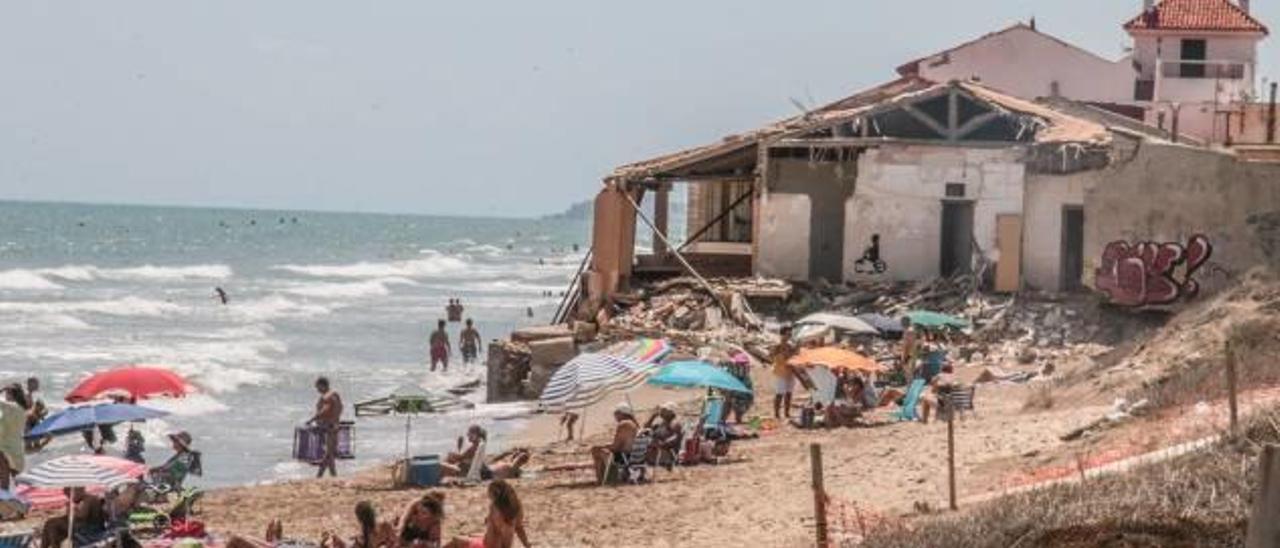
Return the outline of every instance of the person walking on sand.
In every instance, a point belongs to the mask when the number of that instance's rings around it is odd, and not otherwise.
[[[308,425],[314,425],[321,436],[321,441],[324,452],[316,478],[324,477],[326,470],[330,472],[331,476],[336,477],[336,464],[338,440],[338,428],[343,410],[343,404],[340,396],[336,391],[332,390],[329,379],[325,377],[319,377],[315,383],[315,388],[320,395],[317,402],[315,415],[308,421]]]
[[[475,327],[471,318],[465,320],[465,326],[460,335],[460,347],[464,364],[472,364],[476,362],[481,344],[481,335]]]
[[[779,332],[780,340],[772,349],[770,355],[775,381],[774,414],[775,418],[790,418],[791,401],[792,393],[795,383],[795,375],[788,361],[795,354],[796,349],[791,340],[792,330],[791,326],[783,326]]]
[[[434,372],[438,363],[442,365],[442,371],[447,372],[449,355],[451,352],[451,347],[446,328],[447,322],[443,319],[438,320],[437,329],[431,333],[429,340],[431,365],[430,370]]]

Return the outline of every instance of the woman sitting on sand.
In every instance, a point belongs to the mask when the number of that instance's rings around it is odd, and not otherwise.
[[[485,533],[482,538],[463,539],[459,538],[453,540],[448,546],[452,548],[514,548],[516,536],[524,548],[531,547],[524,525],[522,505],[513,487],[504,480],[496,480],[488,486],[490,504]]]
[[[427,548],[438,548],[442,541],[442,526],[445,515],[444,510],[445,495],[440,492],[430,492],[418,500],[411,502],[405,509],[396,527],[395,536],[401,547]]]
[[[349,541],[345,541],[339,536],[331,532],[325,532],[321,542],[321,548],[397,548],[399,545],[396,539],[395,531],[391,524],[386,522],[379,523],[373,505],[367,501],[360,501],[355,507],[355,515],[360,527],[360,534]]]

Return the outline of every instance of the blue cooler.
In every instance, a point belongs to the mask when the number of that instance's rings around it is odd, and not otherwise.
[[[441,473],[440,459],[438,455],[428,455],[426,456],[416,456],[411,458],[408,467],[407,476],[408,474],[407,482],[412,485],[425,487],[440,485]]]

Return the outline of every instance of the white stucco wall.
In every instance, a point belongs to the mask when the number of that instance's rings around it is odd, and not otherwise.
[[[1241,92],[1255,92],[1253,84],[1256,79],[1253,65],[1256,59],[1258,36],[1222,35],[1188,33],[1184,34],[1160,33],[1135,35],[1133,57],[1141,69],[1141,79],[1155,79],[1157,59],[1167,63],[1175,63],[1181,61],[1181,39],[1202,39],[1206,41],[1206,61],[1241,63],[1246,65],[1245,80],[1228,80],[1216,81],[1212,78],[1192,78],[1162,77],[1158,86],[1158,99],[1165,101],[1190,102],[1219,100],[1224,102],[1238,99]]]
[[[1050,95],[1052,81],[1057,81],[1061,96],[1077,100],[1128,103],[1132,103],[1135,75],[1128,58],[1113,62],[1025,27],[1020,26],[994,34],[945,54],[924,59],[919,64],[920,76],[933,81],[966,80],[978,76],[983,84],[1020,97],[1031,99]]]
[[[947,182],[966,184],[966,199],[974,201],[974,236],[979,247],[993,259],[995,254],[996,214],[1021,213],[1025,167],[1021,160],[1022,152],[1019,148],[987,149],[914,145],[885,145],[867,151],[859,159],[858,176],[853,195],[846,203],[845,256],[850,259],[858,258],[874,233],[881,235],[881,256],[888,266],[885,276],[895,280],[929,279],[940,274],[941,212]],[[861,276],[853,272],[852,260],[846,260],[845,279],[850,280]]]
[[[1067,206],[1083,206],[1085,192],[1096,184],[1103,174],[1100,169],[1068,175],[1027,174],[1026,178],[1023,219],[1022,276],[1024,286],[1055,291],[1061,289],[1060,281],[1063,209]]]
[[[766,191],[759,202],[761,222],[755,267],[756,273],[765,276],[796,280],[807,280],[809,276],[810,223],[809,218],[811,207],[809,196],[802,194],[771,193]]]

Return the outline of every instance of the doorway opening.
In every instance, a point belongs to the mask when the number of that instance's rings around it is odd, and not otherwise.
[[[1060,260],[1060,290],[1065,291],[1076,291],[1082,289],[1082,279],[1084,271],[1083,243],[1084,219],[1084,214],[1082,206],[1064,206],[1062,212]]]
[[[970,201],[954,200],[944,200],[942,204],[941,226],[940,273],[943,277],[950,277],[957,274],[971,272],[973,243],[974,203]]]

